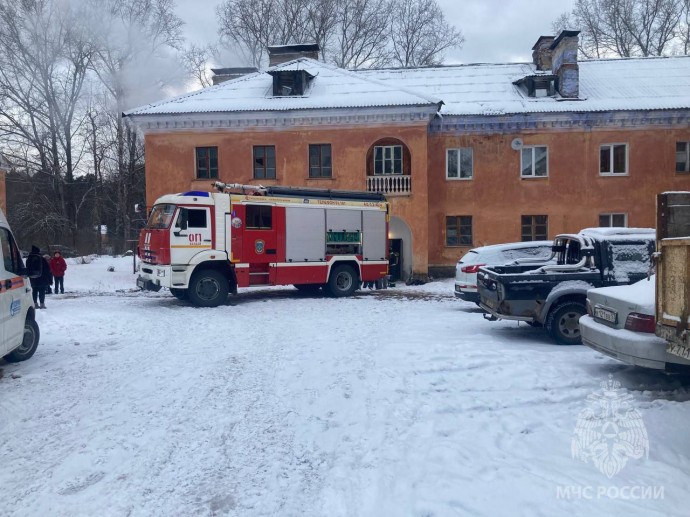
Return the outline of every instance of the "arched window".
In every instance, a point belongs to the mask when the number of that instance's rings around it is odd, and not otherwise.
[[[376,141],[369,149],[367,155],[367,176],[395,176],[410,175],[411,167],[411,161],[409,149],[403,142],[395,138],[386,138]]]

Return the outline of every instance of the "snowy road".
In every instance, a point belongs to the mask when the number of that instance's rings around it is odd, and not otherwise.
[[[473,305],[454,300],[450,281],[397,289],[340,300],[305,296],[290,288],[245,292],[218,309],[196,309],[163,294],[149,296],[116,291],[134,282],[121,259],[111,279],[104,272],[109,259],[68,269],[76,293],[47,299],[48,310],[39,312],[43,343],[32,360],[15,365],[4,364],[0,388],[0,515],[382,515],[401,516],[472,515],[688,515],[690,476],[690,380],[626,367],[583,347],[554,346],[541,331],[512,323],[484,321]],[[631,393],[647,427],[650,447],[649,458],[633,459],[612,478],[571,456],[571,442],[580,411],[610,373]],[[637,497],[645,487],[661,487],[654,497]]]

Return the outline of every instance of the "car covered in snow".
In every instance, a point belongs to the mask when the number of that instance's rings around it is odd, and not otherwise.
[[[628,286],[605,287],[588,290],[587,305],[587,314],[580,319],[579,324],[583,344],[608,356],[630,365],[670,371],[690,371],[690,361],[666,352],[666,340],[655,336],[656,321],[655,316],[655,281],[653,277]]]
[[[485,246],[471,249],[457,262],[455,280],[455,296],[466,301],[478,303],[480,298],[477,288],[477,273],[480,267],[500,265],[531,260],[545,260],[549,258],[552,252],[552,241],[529,241]]]

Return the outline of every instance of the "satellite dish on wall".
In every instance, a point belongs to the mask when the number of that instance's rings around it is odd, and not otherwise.
[[[516,151],[522,149],[523,145],[523,140],[519,138],[516,138],[512,140],[511,144],[511,148]]]

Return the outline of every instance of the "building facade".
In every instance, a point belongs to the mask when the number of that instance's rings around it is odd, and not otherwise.
[[[690,190],[690,57],[656,58],[577,62],[577,32],[565,31],[557,37],[540,37],[534,48],[533,63],[453,66],[432,68],[345,71],[307,57],[294,57],[298,50],[315,51],[311,46],[274,48],[274,63],[265,73],[256,72],[189,95],[132,110],[127,115],[145,132],[147,201],[150,206],[161,194],[187,190],[208,190],[214,180],[232,183],[299,186],[384,192],[391,203],[390,237],[403,277],[451,272],[456,261],[471,247],[522,240],[536,240],[599,225],[654,227],[656,194],[666,190]]]

